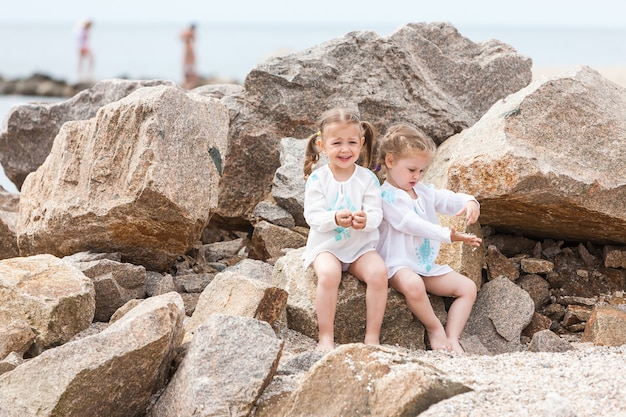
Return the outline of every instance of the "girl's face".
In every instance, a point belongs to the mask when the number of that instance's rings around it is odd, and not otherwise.
[[[385,164],[387,168],[387,181],[394,186],[408,192],[412,195],[414,194],[413,188],[422,178],[425,171],[432,159],[432,153],[424,151],[414,151],[400,157],[395,157],[391,154],[387,154],[385,158]]]
[[[364,138],[361,134],[359,125],[354,123],[347,124],[343,123],[334,123],[325,127],[325,130],[322,138],[318,139],[317,145],[328,158],[329,166],[335,175],[342,174],[351,175],[354,170],[354,166],[360,155],[362,147],[364,142]]]

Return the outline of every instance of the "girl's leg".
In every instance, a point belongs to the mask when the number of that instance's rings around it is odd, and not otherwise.
[[[399,292],[404,295],[407,305],[419,321],[424,325],[429,341],[430,345],[433,350],[450,350],[447,335],[441,322],[434,312],[426,291],[423,278],[408,268],[402,268],[394,274],[390,281],[390,285]]]
[[[388,289],[388,284],[387,269],[383,260],[376,251],[371,251],[364,254],[352,263],[348,271],[353,275],[366,284],[366,329],[364,342],[367,344],[380,345],[380,332],[386,306]]]
[[[425,286],[427,291],[436,295],[455,298],[449,309],[445,329],[449,344],[454,351],[459,352],[463,352],[459,339],[472,310],[477,294],[477,289],[475,283],[467,277],[457,272],[453,271],[440,276],[424,277]]]
[[[317,255],[313,263],[313,267],[318,280],[316,294],[316,309],[318,324],[319,335],[317,349],[324,351],[329,351],[334,349],[334,323],[338,294],[338,290],[342,274],[342,269],[340,261],[333,255],[328,252],[323,252]]]

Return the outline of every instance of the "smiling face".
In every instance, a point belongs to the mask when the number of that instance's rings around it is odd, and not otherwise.
[[[318,140],[317,145],[328,158],[329,167],[337,180],[343,181],[349,178],[354,171],[354,166],[359,158],[365,138],[361,135],[360,126],[355,123],[332,123],[325,127],[322,137]]]
[[[388,153],[385,157],[385,164],[387,168],[387,181],[392,185],[407,192],[412,196],[416,196],[413,188],[422,178],[426,169],[430,163],[433,156],[431,152],[425,151],[412,151],[400,157]]]

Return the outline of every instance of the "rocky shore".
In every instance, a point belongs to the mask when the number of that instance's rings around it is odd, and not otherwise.
[[[17,95],[47,97],[71,97],[83,90],[92,87],[94,83],[69,83],[63,80],[59,80],[44,74],[37,73],[23,79],[5,79],[0,76],[0,95]]]
[[[187,91],[168,80],[104,80],[62,102],[16,106],[0,128],[0,161],[21,194],[0,194],[0,416],[106,415],[111,416],[417,416],[622,416],[626,381],[626,213],[626,90],[587,66],[533,82],[532,61],[499,40],[473,44],[449,24],[409,24],[384,39],[371,32],[356,32],[301,52],[270,59],[251,71],[243,85],[213,84]],[[437,154],[424,182],[475,195],[481,204],[481,219],[467,230],[482,237],[485,244],[476,250],[457,244],[445,245],[438,260],[471,277],[480,291],[462,338],[463,354],[428,351],[423,326],[413,317],[399,294],[390,289],[379,347],[364,345],[365,286],[346,273],[341,282],[335,327],[338,347],[327,355],[316,352],[315,274],[300,267],[308,229],[303,217],[303,139],[316,129],[317,116],[334,105],[354,107],[381,133],[397,121],[420,125],[438,144]],[[450,300],[432,295],[433,308],[444,323]],[[459,219],[441,216],[442,224],[466,230]]]
[[[35,73],[28,77],[15,79],[5,79],[0,76],[0,95],[17,95],[43,97],[63,97],[70,98],[82,91],[90,88],[94,86],[95,82],[88,82],[70,83],[61,79],[56,79],[45,74]],[[195,87],[210,84],[221,84],[227,81],[214,78],[210,78],[200,77],[197,81]]]

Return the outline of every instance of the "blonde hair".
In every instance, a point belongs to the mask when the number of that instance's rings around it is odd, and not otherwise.
[[[335,123],[354,124],[359,127],[360,136],[365,138],[364,145],[361,152],[360,164],[370,169],[372,164],[375,145],[375,132],[373,127],[369,122],[361,121],[358,112],[353,110],[340,108],[335,108],[324,112],[321,116],[319,122],[319,130],[307,138],[304,165],[304,175],[305,179],[311,174],[313,166],[319,161],[319,155],[320,151],[316,143],[318,138],[324,139],[327,126]]]
[[[378,151],[377,166],[382,170],[386,169],[385,159],[388,154],[392,154],[395,158],[400,159],[413,152],[423,152],[432,154],[436,151],[437,147],[434,141],[420,129],[409,124],[399,124],[390,127],[381,141]]]

